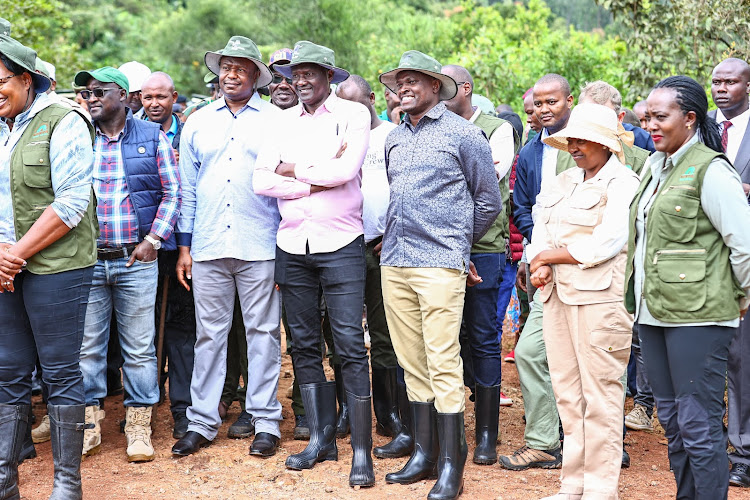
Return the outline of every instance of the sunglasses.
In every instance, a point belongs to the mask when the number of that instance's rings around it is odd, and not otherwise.
[[[80,91],[80,94],[83,99],[87,101],[90,99],[92,94],[98,98],[102,98],[106,92],[115,90],[119,89],[109,88],[98,88],[91,90],[84,90]]]
[[[279,84],[283,82],[281,81],[286,81],[287,84],[292,85],[292,82],[293,83],[291,78],[287,78],[280,75],[274,75],[272,81],[273,84]]]

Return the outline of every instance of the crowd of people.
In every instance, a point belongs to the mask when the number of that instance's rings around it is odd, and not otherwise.
[[[163,397],[167,377],[176,458],[193,454],[214,443],[231,402],[239,398],[243,410],[228,431],[229,438],[253,437],[248,454],[263,459],[278,453],[282,408],[277,395],[282,353],[281,324],[293,364],[294,438],[310,441],[303,451],[286,457],[285,467],[299,471],[338,457],[337,438],[351,435],[350,487],[375,485],[373,459],[410,457],[403,467],[385,475],[388,484],[435,480],[428,499],[458,499],[468,454],[464,417],[467,387],[476,422],[473,463],[518,471],[530,468],[561,469],[560,491],[546,500],[617,499],[620,470],[631,463],[622,443],[626,430],[653,430],[655,413],[666,436],[679,499],[727,499],[729,486],[750,487],[750,378],[750,333],[742,319],[750,302],[750,233],[741,228],[750,217],[749,65],[737,58],[719,61],[711,76],[712,112],[703,86],[687,76],[667,76],[631,111],[624,108],[619,90],[600,80],[575,91],[563,75],[545,74],[522,97],[526,126],[507,104],[496,107],[477,93],[470,68],[442,64],[425,53],[409,49],[393,69],[379,75],[388,109],[378,114],[372,83],[337,66],[333,50],[305,40],[273,53],[267,64],[253,40],[233,35],[222,49],[204,53],[211,98],[182,110],[172,77],[135,61],[76,73],[76,101],[55,94],[55,68],[12,37],[10,23],[0,19],[0,465],[0,499],[19,499],[18,463],[35,455],[34,444],[51,440],[55,471],[51,499],[82,499],[80,460],[101,450],[105,397],[123,393],[125,452],[128,462],[152,461],[151,410]],[[501,392],[503,320],[513,295],[528,315],[507,361],[516,363],[525,411],[524,444],[515,453],[497,457],[499,407],[513,403]],[[34,429],[31,396],[33,376],[40,377],[47,413]],[[392,440],[373,449],[373,412],[376,432]],[[625,392],[635,395],[633,410],[624,416]],[[328,381],[322,362],[328,358],[335,380]],[[728,407],[728,433],[722,425]]]

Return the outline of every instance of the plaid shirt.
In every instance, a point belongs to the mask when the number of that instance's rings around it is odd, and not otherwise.
[[[98,247],[117,247],[140,242],[137,219],[127,186],[121,151],[121,140],[125,133],[125,129],[115,138],[108,138],[97,126],[94,147],[95,154],[93,183],[97,199],[97,215],[101,234],[98,240]],[[159,143],[156,158],[163,195],[150,231],[165,240],[171,235],[179,213],[179,174],[174,152],[169,141],[164,133],[160,132]]]

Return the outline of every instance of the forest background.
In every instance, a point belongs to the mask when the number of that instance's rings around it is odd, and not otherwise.
[[[259,46],[265,60],[275,50],[305,39],[334,48],[337,65],[366,78],[376,90],[379,108],[384,107],[382,93],[376,85],[378,74],[396,66],[403,51],[419,49],[443,62],[465,65],[475,77],[475,92],[489,97],[495,104],[508,103],[521,112],[521,95],[543,74],[554,71],[567,77],[575,89],[600,78],[620,88],[627,106],[647,96],[649,89],[662,78],[674,74],[686,74],[708,86],[712,66],[729,55],[750,61],[750,0],[501,0],[497,1],[401,0],[112,0],[0,0],[0,15],[13,23],[12,36],[37,50],[41,58],[56,65],[59,88],[70,88],[75,71],[137,60],[173,76],[180,94],[205,94],[203,56],[207,50],[221,49],[232,34],[251,37]]]

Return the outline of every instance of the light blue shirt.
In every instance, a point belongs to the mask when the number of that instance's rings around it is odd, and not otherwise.
[[[90,201],[94,155],[89,130],[83,118],[77,112],[70,112],[58,123],[51,137],[48,137],[50,151],[51,177],[54,200],[50,206],[65,224],[71,228],[75,227],[83,217]],[[10,180],[10,162],[15,146],[36,114],[57,101],[45,94],[38,94],[30,109],[17,116],[12,132],[4,121],[0,121],[0,242],[13,243],[17,241],[15,229]]]
[[[195,112],[185,124],[180,143],[180,170],[182,186],[182,209],[178,219],[176,236],[178,245],[191,247],[191,256],[196,261],[205,261],[223,258],[234,258],[246,261],[262,261],[275,259],[276,239],[280,218],[276,199],[254,193],[252,179],[259,147],[268,140],[269,124],[279,109],[263,100],[255,93],[247,104],[234,115],[222,98]]]

